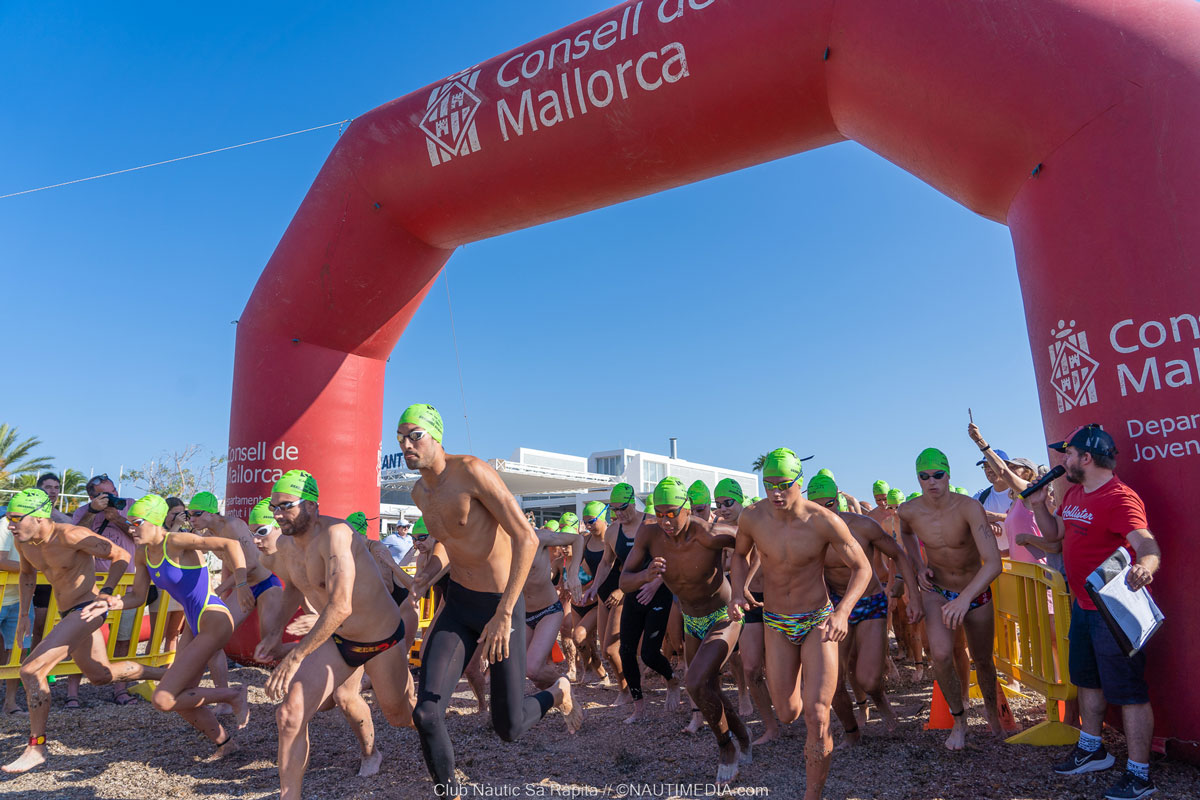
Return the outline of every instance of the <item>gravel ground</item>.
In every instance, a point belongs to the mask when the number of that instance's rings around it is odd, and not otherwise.
[[[0,778],[0,795],[30,800],[70,798],[264,798],[278,793],[274,712],[261,689],[268,673],[256,668],[234,669],[232,680],[251,684],[252,725],[238,736],[240,750],[220,763],[203,760],[212,748],[175,715],[156,712],[145,702],[122,708],[111,704],[112,688],[82,686],[83,710],[63,710],[64,686],[57,686],[50,724],[50,763],[24,776]],[[449,728],[458,756],[458,767],[476,784],[475,797],[712,797],[716,746],[707,729],[693,737],[681,732],[687,711],[663,714],[663,685],[657,679],[647,684],[651,717],[635,727],[621,724],[628,711],[610,705],[616,693],[598,686],[580,689],[586,716],[583,731],[568,737],[561,714],[553,710],[518,743],[504,743],[491,732],[462,683],[449,712]],[[977,701],[971,713],[967,751],[952,755],[941,746],[946,733],[921,731],[930,698],[930,682],[912,683],[905,669],[902,683],[889,689],[903,719],[899,730],[889,736],[874,719],[866,725],[863,747],[835,753],[825,795],[829,798],[947,799],[1100,798],[1117,771],[1076,777],[1056,776],[1050,769],[1068,750],[1005,745],[988,734]],[[376,737],[386,759],[379,776],[356,778],[358,756],[345,720],[335,711],[319,714],[311,729],[312,752],[305,785],[306,799],[425,798],[434,796],[413,729],[394,730],[375,712]],[[804,787],[803,724],[786,727],[783,738],[757,749],[728,796],[800,798]],[[1200,770],[1184,763],[1156,763],[1153,774],[1163,798],[1200,798]],[[5,762],[18,754],[28,734],[24,716],[2,719],[0,743]],[[1009,703],[1019,722],[1028,727],[1043,718],[1040,704],[1018,698]],[[1120,735],[1108,734],[1105,742],[1121,764],[1124,751]],[[753,737],[762,730],[756,716],[748,723]]]

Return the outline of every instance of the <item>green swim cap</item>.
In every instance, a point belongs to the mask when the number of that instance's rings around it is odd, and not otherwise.
[[[644,514],[650,515],[654,515],[655,511],[653,499],[653,495],[645,497],[645,505]]]
[[[817,471],[817,475],[822,475],[830,478],[835,480],[834,473],[829,468],[823,468]]]
[[[704,506],[711,505],[712,499],[708,487],[703,481],[698,479],[691,484],[687,491],[688,498],[693,506]]]
[[[42,489],[30,488],[23,490],[12,497],[9,502],[7,513],[19,516],[32,516],[36,518],[51,518],[52,505],[48,496]]]
[[[556,532],[560,531],[560,526],[558,521],[552,519],[546,521],[543,527]]]
[[[165,499],[155,494],[149,494],[134,502],[127,511],[127,517],[133,519],[142,519],[155,525],[162,526],[168,513],[168,507]]]
[[[652,495],[654,507],[665,506],[690,507],[689,492],[681,480],[673,476],[667,476],[656,485]]]
[[[357,533],[365,536],[367,533],[368,524],[366,516],[364,512],[359,511],[353,513],[346,517],[347,524]]]
[[[319,502],[319,492],[316,480],[310,473],[304,470],[294,469],[286,472],[277,480],[272,489],[272,493],[280,493],[292,495],[308,501]]]
[[[894,489],[890,489],[887,493],[887,503],[899,505],[905,501],[905,496],[901,489],[896,488]]]
[[[440,413],[432,406],[427,404],[414,404],[406,408],[399,420],[398,425],[411,424],[421,427],[429,433],[436,442],[442,443],[444,430],[443,423]]]
[[[257,503],[251,510],[249,515],[248,524],[250,528],[255,529],[264,526],[278,526],[269,507],[270,503],[269,498],[264,498]]]
[[[217,499],[213,493],[207,491],[203,491],[196,494],[187,505],[187,509],[211,513],[219,513],[219,507]]]
[[[883,495],[887,495],[891,488],[887,482],[883,480],[876,480],[873,485],[872,492],[873,496]]]
[[[615,505],[622,505],[632,502],[636,499],[634,488],[629,483],[623,482],[615,485],[612,489],[610,495],[610,504]]]
[[[838,511],[843,512],[848,512],[849,510],[848,502],[843,495],[839,494],[837,498],[838,507]]]
[[[923,493],[920,491],[916,491],[907,496],[907,500],[911,501],[915,498],[921,495]]]
[[[965,495],[969,494],[965,488],[958,486],[954,486],[950,488],[953,492]]]
[[[762,471],[762,477],[795,479],[803,475],[803,469],[802,464],[795,452],[787,448],[779,448],[768,453],[764,460]]]
[[[568,511],[562,514],[559,521],[561,529],[564,529],[570,526],[575,526],[577,530],[579,520],[578,516],[573,512]]]
[[[413,523],[411,535],[415,537],[417,536],[428,535],[429,531],[423,517],[419,518]]]
[[[916,462],[916,471],[936,471],[943,470],[949,474],[950,470],[948,459],[946,455],[941,451],[935,448],[927,448],[918,455]]]
[[[830,498],[839,497],[837,484],[832,477],[818,473],[809,483],[807,491],[809,501],[826,500]]]
[[[585,504],[583,511],[584,517],[601,517],[604,513],[606,509],[606,505],[602,502],[593,500]]]
[[[758,496],[752,496],[746,503],[746,505],[753,505],[761,500],[762,498]]]
[[[714,491],[714,497],[719,498],[723,497],[733,499],[740,503],[744,502],[744,494],[741,486],[736,480],[729,478],[724,478],[718,482]]]

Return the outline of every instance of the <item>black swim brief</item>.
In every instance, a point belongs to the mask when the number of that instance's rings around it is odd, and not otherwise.
[[[405,629],[403,620],[401,620],[397,629],[389,638],[377,642],[363,643],[352,641],[344,638],[335,633],[331,637],[343,659],[353,669],[366,663],[372,658],[380,653],[393,647],[404,640]]]

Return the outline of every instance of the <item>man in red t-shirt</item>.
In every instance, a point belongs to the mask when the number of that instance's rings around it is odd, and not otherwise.
[[[1067,581],[1074,597],[1069,636],[1069,673],[1078,690],[1082,725],[1080,739],[1070,759],[1054,768],[1060,774],[1076,774],[1107,769],[1116,761],[1101,745],[1102,723],[1109,703],[1120,705],[1128,750],[1127,771],[1104,796],[1110,800],[1146,798],[1156,790],[1148,773],[1153,714],[1144,677],[1145,654],[1140,652],[1131,658],[1124,654],[1085,590],[1087,576],[1119,547],[1127,545],[1138,555],[1126,578],[1129,587],[1136,590],[1150,583],[1160,564],[1160,550],[1148,527],[1144,505],[1139,495],[1113,474],[1117,452],[1113,438],[1095,423],[1075,430],[1063,441],[1048,445],[1050,449],[1066,453],[1063,463],[1070,484],[1056,513],[1051,513],[1046,504],[1047,492],[1044,488],[1030,497],[1038,526],[1047,540],[1062,541]]]

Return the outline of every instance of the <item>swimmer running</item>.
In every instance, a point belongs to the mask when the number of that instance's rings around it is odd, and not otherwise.
[[[806,754],[806,800],[820,800],[829,771],[833,747],[829,721],[830,708],[837,682],[837,643],[847,636],[850,613],[871,579],[870,563],[844,522],[834,513],[805,499],[802,494],[802,463],[793,451],[782,447],[767,454],[761,471],[767,498],[741,512],[733,566],[733,606],[738,616],[753,603],[747,597],[748,553],[755,547],[760,557],[764,581],[764,613],[767,686],[781,722],[790,723],[801,714],[801,700],[807,729]],[[833,548],[849,568],[851,574],[842,601],[836,609],[830,601],[823,576],[828,549]]]
[[[443,421],[437,410],[425,403],[409,406],[400,417],[396,433],[407,465],[421,474],[411,493],[437,543],[431,556],[435,562],[449,565],[449,581],[445,594],[445,607],[426,634],[417,705],[413,715],[426,763],[439,797],[455,797],[453,748],[445,724],[446,709],[465,666],[479,647],[490,665],[493,725],[499,737],[513,742],[542,718],[551,707],[558,707],[565,716],[568,732],[574,734],[582,724],[582,706],[573,702],[570,683],[561,676],[550,689],[524,697],[526,647],[525,604],[522,591],[539,544],[537,536],[494,469],[474,456],[447,454],[443,447]],[[417,583],[416,593],[423,596],[428,584]]]

